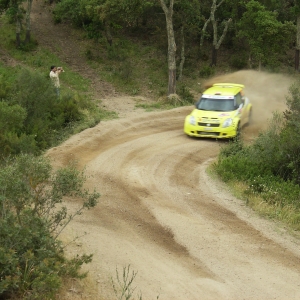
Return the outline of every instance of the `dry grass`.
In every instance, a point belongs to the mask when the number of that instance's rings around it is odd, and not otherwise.
[[[261,216],[266,217],[270,219],[275,220],[283,224],[281,226],[288,226],[291,231],[300,231],[300,214],[298,210],[292,205],[286,205],[282,207],[278,205],[268,203],[262,199],[259,195],[246,193],[244,192],[248,189],[248,185],[242,182],[235,182],[228,183],[230,190],[234,196],[240,199],[245,202],[247,206],[248,206]]]
[[[97,300],[105,300],[104,298],[100,298],[98,291],[97,285],[93,279],[89,274],[86,278],[80,280],[78,279],[65,279],[64,282],[63,287],[61,288],[59,293],[56,298],[58,300]]]

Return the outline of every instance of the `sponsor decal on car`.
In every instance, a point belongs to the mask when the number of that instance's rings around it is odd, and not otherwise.
[[[220,117],[230,116],[230,113],[222,113],[217,116]]]

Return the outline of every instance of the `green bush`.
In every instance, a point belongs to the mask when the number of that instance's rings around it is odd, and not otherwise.
[[[178,94],[181,98],[185,102],[189,103],[194,104],[195,102],[194,96],[192,94],[186,86],[185,84],[182,84],[178,86],[177,91]]]
[[[118,73],[121,78],[124,82],[128,82],[131,78],[132,80],[134,66],[133,66],[132,62],[127,59],[128,60],[123,60],[125,61],[121,63],[119,68]]]
[[[244,145],[242,139],[236,139],[233,141],[229,141],[229,143],[222,147],[221,146],[220,155],[222,157],[227,157],[238,154],[239,153],[244,149]]]
[[[239,142],[229,144],[221,149],[218,160],[214,165],[214,169],[224,181],[233,182],[244,182],[248,187],[245,191],[246,197],[251,196],[259,197],[261,201],[272,207],[272,212],[267,212],[270,216],[278,218],[286,218],[286,222],[292,224],[294,228],[299,228],[300,190],[300,149],[299,145],[300,133],[300,91],[299,84],[294,84],[290,89],[290,93],[287,99],[287,109],[284,114],[274,113],[267,129],[250,145],[246,146]]]
[[[40,299],[42,294],[44,299],[53,299],[61,285],[61,277],[68,276],[80,278],[86,275],[80,273],[80,266],[91,261],[92,255],[77,256],[72,259],[66,259],[63,246],[58,239],[60,233],[76,215],[81,214],[83,210],[91,208],[95,206],[100,195],[96,191],[90,192],[83,187],[85,180],[83,172],[78,171],[74,165],[53,172],[49,160],[44,157],[35,157],[27,155],[21,155],[8,162],[0,171],[0,279],[0,298]],[[62,201],[66,196],[82,200],[82,204],[75,213],[70,214]]]
[[[199,76],[202,77],[206,78],[211,76],[215,74],[215,69],[212,67],[208,65],[203,65],[205,66],[202,66],[199,72]]]
[[[73,0],[65,0],[60,2],[58,2],[53,11],[53,16],[55,23],[59,23],[63,20],[69,19],[74,25],[78,26],[82,26],[84,23],[89,21],[84,5],[85,4],[81,2],[83,1]],[[83,4],[83,7],[81,7],[81,4]]]
[[[103,36],[102,32],[100,31],[104,30],[104,27],[102,23],[98,21],[98,22],[95,21],[92,23],[83,24],[83,29],[85,30],[87,38],[91,39],[100,40]],[[91,56],[87,56],[88,59],[92,59],[92,57]]]
[[[48,77],[43,76],[39,72],[35,72],[25,69],[21,69],[16,75],[8,94],[5,89],[5,97],[4,101],[0,101],[0,154],[4,156],[11,154],[17,154],[22,152],[29,153],[36,153],[49,147],[55,143],[58,135],[72,124],[82,121],[85,117],[82,111],[89,110],[95,112],[95,108],[89,100],[77,94],[67,93],[62,93],[62,96],[58,98]],[[0,82],[4,86],[11,82],[10,78],[2,76]]]
[[[11,87],[10,86],[7,79],[6,80],[5,75],[0,75],[0,100],[8,97],[9,92]]]
[[[241,54],[238,54],[234,55],[230,58],[229,65],[233,68],[239,70],[246,68],[248,63],[246,55]]]
[[[286,179],[292,180],[300,184],[300,148],[299,144],[300,132],[300,94],[299,81],[290,87],[289,94],[287,98],[287,109],[284,113],[284,118],[285,122],[280,134],[281,155],[282,159],[281,162],[282,166],[279,172],[280,176]]]

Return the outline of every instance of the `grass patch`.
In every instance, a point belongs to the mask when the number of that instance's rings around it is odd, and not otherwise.
[[[3,47],[7,52],[7,56],[16,61],[11,64],[16,67],[9,67],[0,62],[0,99],[10,102],[16,81],[19,77],[21,73],[27,70],[32,80],[26,78],[25,80],[29,82],[25,87],[27,89],[41,89],[35,84],[34,77],[41,78],[50,82],[49,75],[51,65],[63,66],[65,71],[60,77],[61,83],[61,99],[72,99],[71,103],[64,109],[74,112],[78,109],[78,116],[77,120],[70,120],[64,124],[61,128],[56,127],[48,130],[46,134],[49,146],[43,144],[43,148],[47,147],[56,146],[74,134],[96,125],[102,120],[110,120],[118,117],[116,113],[99,108],[99,106],[91,97],[90,89],[91,85],[90,80],[83,77],[78,73],[72,72],[69,67],[64,65],[60,59],[54,54],[48,50],[40,47],[37,43],[32,35],[30,46],[25,49],[21,46],[18,50],[15,46],[15,35],[14,26],[10,25],[5,15],[0,18],[1,25],[0,30],[0,36],[3,42]],[[15,146],[11,145],[9,149],[12,151]],[[56,118],[56,113],[54,113],[52,118]],[[23,35],[20,40],[25,40]],[[12,144],[16,144],[16,142],[11,141]]]
[[[159,102],[154,102],[156,103],[146,104],[136,104],[135,107],[138,108],[142,108],[146,110],[144,111],[151,112],[157,110],[172,109],[173,107],[169,105],[167,108],[165,104],[164,106],[163,104]]]
[[[283,205],[278,202],[275,202],[273,197],[267,198],[258,193],[252,191],[249,186],[247,182],[235,180],[227,181],[225,186],[231,194],[242,201],[260,216],[268,219],[276,221],[280,223],[282,227],[284,227],[294,234],[300,230],[300,210],[298,205],[288,204]],[[212,163],[207,170],[210,176],[216,180],[222,180],[222,178],[216,170],[216,164]],[[284,195],[279,194],[279,198],[284,198]],[[294,188],[298,190],[298,186]]]
[[[282,178],[278,175],[274,174],[271,168],[271,164],[265,158],[261,162],[262,156],[261,151],[266,151],[266,147],[262,148],[260,139],[265,139],[270,146],[269,136],[269,132],[266,137],[262,136],[253,144],[245,146],[242,142],[238,140],[228,144],[221,149],[218,159],[212,166],[212,170],[216,176],[226,183],[235,196],[244,201],[250,207],[260,215],[280,222],[292,230],[300,231],[300,204],[299,200],[300,194],[300,187],[295,181]]]
[[[70,88],[74,91],[81,92],[88,92],[90,87],[90,81],[84,78],[79,74],[71,71],[57,56],[48,50],[40,47],[32,35],[30,46],[26,49],[17,49],[15,46],[15,35],[14,26],[10,24],[5,16],[1,16],[1,20],[0,35],[2,43],[2,47],[8,51],[10,56],[17,61],[21,67],[25,67],[41,73],[45,77],[49,78],[50,66],[52,65],[63,66],[66,73],[61,75],[62,89]],[[22,41],[25,36],[21,36]]]
[[[114,86],[120,91],[130,95],[138,95],[150,90],[152,91],[153,97],[157,97],[162,87],[167,92],[167,79],[168,73],[166,57],[155,48],[155,46],[148,45],[144,45],[143,42],[130,40],[120,36],[115,36],[113,46],[106,46],[105,43],[101,44],[97,44],[97,49],[88,48],[87,53],[90,63],[98,69],[100,77]]]

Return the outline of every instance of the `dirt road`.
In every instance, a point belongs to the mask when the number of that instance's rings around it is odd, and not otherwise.
[[[93,263],[87,267],[94,282],[99,288],[99,299],[115,299],[110,278],[115,276],[115,270],[131,264],[131,269],[139,272],[133,284],[142,292],[143,299],[191,299],[300,299],[300,252],[297,243],[293,243],[292,238],[274,231],[274,224],[259,219],[238,200],[233,197],[220,185],[206,174],[206,167],[217,155],[220,144],[214,141],[190,139],[182,134],[182,120],[191,108],[181,108],[170,111],[155,113],[145,113],[139,116],[101,123],[96,127],[85,131],[73,137],[61,146],[50,150],[49,154],[56,166],[64,165],[70,160],[76,159],[81,166],[85,166],[89,177],[88,186],[97,188],[102,194],[99,205],[76,220],[65,233],[64,239],[69,240],[78,235],[88,234],[79,240],[79,245],[69,248],[73,254],[85,252],[94,253]],[[72,208],[77,205],[70,200],[67,205]]]
[[[300,259],[299,242],[277,228],[274,223],[260,219],[240,201],[231,196],[222,185],[207,175],[206,168],[216,157],[220,147],[225,143],[212,140],[197,140],[186,137],[182,130],[184,117],[192,108],[185,107],[163,112],[148,113],[134,110],[134,100],[130,97],[116,97],[113,87],[101,81],[95,72],[85,64],[80,41],[72,39],[72,32],[65,32],[63,26],[52,24],[49,12],[40,1],[33,1],[33,33],[38,39],[39,44],[52,50],[63,49],[63,57],[70,68],[78,71],[84,76],[93,79],[95,98],[101,98],[106,108],[119,112],[122,119],[102,122],[97,126],[74,136],[60,146],[52,149],[48,153],[56,167],[65,165],[72,160],[77,160],[80,166],[85,167],[88,177],[87,186],[98,190],[102,195],[96,208],[77,218],[64,233],[63,240],[70,241],[77,236],[85,235],[66,249],[69,254],[94,253],[93,263],[86,267],[89,272],[89,282],[84,281],[84,289],[74,283],[68,294],[69,299],[115,299],[110,277],[115,278],[116,267],[121,273],[123,267],[130,265],[132,270],[138,272],[133,284],[136,288],[135,295],[140,290],[144,299],[182,300],[215,299],[249,300],[300,299]],[[246,91],[254,105],[254,124],[245,130],[247,139],[254,138],[265,125],[273,110],[284,108],[285,96],[291,80],[283,76],[247,71],[241,71],[212,81],[229,81],[246,84]],[[75,209],[77,203],[71,199],[66,203],[70,209]]]

